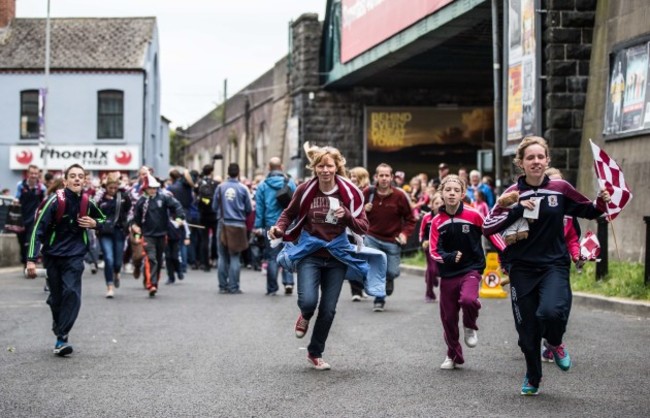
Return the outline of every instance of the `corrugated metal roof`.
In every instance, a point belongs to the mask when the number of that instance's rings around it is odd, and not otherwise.
[[[148,44],[153,39],[156,25],[156,17],[132,17],[128,18],[51,18],[50,69],[90,69],[123,70],[142,69]],[[45,56],[46,18],[20,18],[12,21],[7,30],[0,34],[0,69],[32,70],[44,68]]]

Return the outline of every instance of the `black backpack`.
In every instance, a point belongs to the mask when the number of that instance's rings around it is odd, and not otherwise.
[[[198,189],[198,200],[197,204],[200,211],[205,212],[213,212],[212,203],[217,184],[214,180],[208,177],[201,179]]]
[[[276,193],[276,198],[279,204],[283,209],[288,207],[291,201],[293,193],[291,189],[288,184],[289,180],[288,176],[285,176],[283,187],[279,189]]]

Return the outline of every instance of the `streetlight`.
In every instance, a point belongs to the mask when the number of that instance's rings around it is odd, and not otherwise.
[[[45,79],[45,87],[39,90],[39,146],[43,160],[43,173],[47,172],[47,148],[46,125],[46,100],[49,88],[50,58],[50,34],[51,30],[50,17],[50,0],[47,0],[46,34],[45,47],[45,63],[44,67]]]

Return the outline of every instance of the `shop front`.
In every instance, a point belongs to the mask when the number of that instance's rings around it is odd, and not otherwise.
[[[139,146],[117,145],[52,145],[43,150],[38,146],[10,146],[9,170],[23,172],[31,165],[36,165],[45,172],[51,172],[55,174],[61,173],[69,166],[76,163],[81,165],[95,177],[100,177],[102,173],[113,171],[119,171],[124,174],[132,175],[138,170],[141,159]]]

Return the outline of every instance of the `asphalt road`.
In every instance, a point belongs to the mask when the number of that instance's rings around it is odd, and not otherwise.
[[[521,397],[519,391],[525,365],[518,346],[508,299],[484,300],[479,321],[479,346],[465,351],[466,363],[462,369],[448,371],[439,369],[446,353],[437,304],[425,304],[423,278],[406,274],[396,281],[396,292],[387,302],[385,313],[373,313],[371,299],[353,304],[346,283],[324,355],[333,370],[321,372],[308,368],[305,349],[310,334],[302,341],[293,336],[293,326],[298,313],[295,296],[265,297],[265,278],[258,272],[245,270],[242,275],[242,295],[217,295],[216,273],[190,272],[184,281],[172,286],[162,286],[156,298],[150,299],[140,283],[126,274],[114,300],[104,299],[103,275],[84,274],[82,311],[70,337],[76,352],[64,359],[52,355],[54,337],[50,331],[51,318],[42,279],[24,280],[18,271],[0,274],[0,417],[181,417],[190,416],[213,417],[477,417],[578,416],[601,417],[646,417],[650,408],[650,400],[645,387],[650,375],[650,336],[649,319],[574,306],[566,338],[575,365],[568,374],[547,363],[539,397]]]

